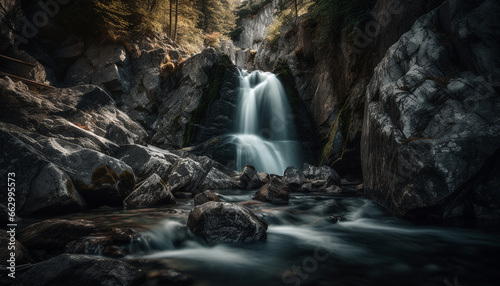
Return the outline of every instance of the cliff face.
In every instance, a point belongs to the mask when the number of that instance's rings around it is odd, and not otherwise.
[[[314,44],[318,37],[318,27],[314,20],[302,17],[297,26],[293,23],[284,25],[276,45],[264,41],[252,55],[250,50],[243,51],[233,48],[226,44],[226,51],[235,55],[237,65],[244,68],[280,72],[283,66],[287,66],[298,94],[309,115],[320,142],[317,147],[316,157],[320,163],[332,165],[341,175],[356,179],[361,179],[360,150],[360,142],[365,92],[375,67],[383,57],[388,48],[398,40],[401,35],[409,30],[417,18],[438,6],[442,1],[401,1],[378,0],[371,9],[369,20],[352,35],[339,32],[331,37],[331,41],[323,47]],[[262,25],[257,17],[244,22],[251,27]]]
[[[500,27],[497,17],[500,7],[497,1],[466,1],[456,0],[446,2],[437,9],[420,18],[408,33],[404,34],[397,43],[390,48],[375,70],[374,75],[367,89],[361,150],[365,189],[371,198],[400,215],[420,217],[450,217],[499,218],[500,193],[498,189],[500,165],[500,97],[498,93],[500,40],[495,35]]]

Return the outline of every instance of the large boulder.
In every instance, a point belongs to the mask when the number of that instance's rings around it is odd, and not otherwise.
[[[167,189],[166,185],[158,175],[154,174],[141,183],[123,202],[124,208],[131,208],[150,207],[154,206],[163,205],[176,204],[176,201],[174,197],[171,192]]]
[[[181,192],[188,192],[195,191],[201,184],[205,175],[205,171],[201,164],[189,158],[183,158],[178,160],[173,169],[166,182],[167,187],[172,193]]]
[[[0,139],[2,142],[0,149],[2,155],[0,158],[0,175],[6,179],[8,173],[15,172],[16,204],[16,210],[18,215],[26,215],[36,213],[50,213],[54,214],[81,210],[86,204],[84,200],[76,189],[72,180],[66,172],[48,158],[21,140],[23,138],[19,133],[15,136],[13,130],[19,130],[14,126],[0,123]],[[0,200],[7,202],[7,192],[0,192]]]
[[[67,243],[85,236],[91,233],[96,228],[93,222],[81,219],[79,220],[50,219],[33,224],[19,231],[18,238],[28,249],[47,250],[63,250]]]
[[[207,243],[211,244],[217,242],[241,242],[263,240],[267,239],[267,224],[246,208],[231,203],[210,201],[198,206],[194,207],[191,211],[189,215],[187,224],[192,233],[204,239]]]
[[[277,177],[272,177],[269,183],[266,184],[259,189],[254,196],[254,199],[257,200],[267,202],[274,204],[288,204],[290,197],[290,188],[284,180]]]
[[[156,173],[162,180],[167,180],[173,166],[179,157],[164,150],[152,147],[147,147],[139,145],[122,145],[115,155],[115,157],[126,163],[133,169],[138,181],[141,181],[146,179]]]
[[[25,285],[53,286],[74,285],[100,285],[104,286],[109,285],[118,285],[122,286],[129,285],[135,285],[143,278],[144,274],[142,271],[132,266],[125,262],[107,258],[73,254],[61,254],[61,255],[39,263],[30,268],[27,272],[16,278],[12,285],[16,286]]]
[[[399,215],[415,217],[440,217],[499,218],[500,193],[498,187],[500,168],[500,97],[495,82],[500,81],[500,42],[497,36],[500,24],[497,19],[500,8],[498,1],[490,0],[476,1],[455,0],[447,1],[438,8],[417,20],[411,30],[402,36],[399,41],[390,48],[378,66],[367,90],[361,145],[365,195]]]

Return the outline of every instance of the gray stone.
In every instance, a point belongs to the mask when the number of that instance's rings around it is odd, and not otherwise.
[[[269,183],[266,184],[259,189],[254,196],[254,199],[257,200],[279,205],[284,204],[288,204],[290,197],[290,189],[288,185],[284,180],[277,177],[272,177]]]
[[[67,243],[88,235],[95,229],[94,223],[90,221],[81,219],[79,220],[51,219],[33,224],[19,231],[18,236],[19,241],[29,249],[44,250],[63,250]]]
[[[288,183],[291,189],[296,191],[297,190],[306,182],[306,178],[303,173],[299,170],[295,168],[290,166],[284,171],[283,179]]]
[[[192,160],[188,158],[180,158],[177,162],[173,168],[171,173],[166,182],[167,187],[172,193],[183,192],[190,192],[196,190],[202,183],[205,176],[205,172],[201,164]]]
[[[156,148],[147,147],[139,145],[122,145],[115,155],[115,157],[124,162],[132,168],[137,178],[137,181],[141,181],[146,179],[156,173],[162,180],[166,181],[174,165],[179,158],[178,156],[167,151]],[[164,155],[168,153],[168,157]]]
[[[165,184],[159,176],[155,174],[153,174],[139,185],[123,202],[124,207],[127,208],[154,207],[152,206],[165,205],[176,204],[176,201],[174,197],[171,192],[167,189]]]
[[[445,2],[441,7],[422,17],[388,51],[378,66],[367,90],[361,149],[365,194],[398,215],[416,217],[438,217],[499,218],[499,212],[489,212],[498,209],[499,202],[498,187],[492,187],[499,176],[489,172],[495,166],[492,162],[499,159],[500,141],[500,98],[493,82],[500,80],[499,53],[500,43],[495,35],[500,27],[497,20],[500,4],[496,1],[479,1],[472,3],[460,0]],[[471,195],[479,190],[487,199]],[[448,69],[459,66],[463,68]]]
[[[125,262],[107,258],[84,255],[72,254],[62,254],[51,259],[38,263],[16,279],[12,285],[16,286],[25,285],[33,285],[33,282],[40,286],[50,285],[52,286],[75,285],[100,285],[104,286],[113,285],[118,285],[122,286],[135,285],[143,278],[144,274],[142,271],[132,266]]]
[[[263,240],[267,239],[267,224],[246,208],[230,203],[210,201],[198,206],[194,207],[191,211],[189,215],[187,224],[192,233],[204,239],[207,243],[212,244],[218,242],[243,242]]]
[[[221,202],[220,198],[214,193],[209,190],[207,190],[202,193],[199,194],[194,197],[194,205],[196,206],[201,205],[205,203],[210,201]]]

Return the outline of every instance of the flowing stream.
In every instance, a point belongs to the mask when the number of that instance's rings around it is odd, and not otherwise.
[[[238,171],[242,169],[245,164],[253,165],[257,170],[282,175],[287,166],[301,167],[300,144],[295,140],[296,133],[290,106],[286,92],[278,78],[274,74],[267,72],[255,71],[251,73],[240,71],[240,94],[238,110],[236,118],[237,134],[233,136],[237,138],[237,151],[236,158]]]
[[[218,244],[211,246],[192,236],[186,228],[187,217],[193,205],[193,200],[180,201],[175,207],[134,210],[112,210],[77,216],[116,226],[123,226],[146,229],[142,232],[146,245],[132,245],[132,254],[125,259],[151,259],[176,270],[193,276],[198,285],[357,285],[361,286],[372,285],[466,285],[470,286],[497,285],[500,277],[497,267],[500,254],[500,233],[492,227],[462,227],[438,225],[424,225],[395,218],[376,205],[363,198],[341,198],[326,194],[313,194],[293,193],[288,206],[277,206],[265,203],[244,204],[269,224],[267,241],[242,244]],[[254,192],[238,190],[215,191],[225,200],[236,203],[249,202]],[[337,217],[344,218],[336,223]],[[458,284],[453,284],[456,277]]]

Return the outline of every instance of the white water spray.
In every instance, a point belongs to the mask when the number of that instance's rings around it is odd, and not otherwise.
[[[301,167],[300,145],[295,139],[296,135],[290,105],[285,91],[281,83],[274,74],[266,72],[256,71],[249,73],[245,71],[240,71],[240,98],[236,123],[238,132],[235,136],[237,140],[237,166],[240,171],[246,163],[252,165],[259,171],[282,175],[287,166]]]

